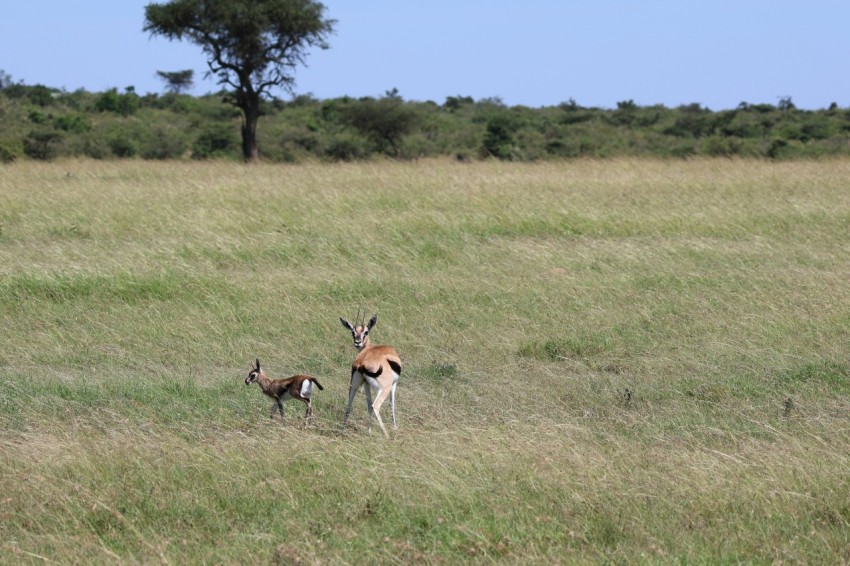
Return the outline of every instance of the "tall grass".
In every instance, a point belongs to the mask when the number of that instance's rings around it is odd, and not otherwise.
[[[536,164],[421,162],[291,166],[90,161],[7,165],[0,177],[0,474],[0,563],[317,563],[850,562],[850,293],[850,162],[671,161],[615,160]],[[406,362],[398,396],[399,429],[388,442],[369,430],[364,400],[358,397],[350,428],[340,427],[353,351],[338,316],[352,317],[358,306],[381,315],[372,340],[394,344]],[[241,381],[257,357],[275,378],[306,371],[322,379],[313,428],[303,427],[300,407],[288,406],[286,423],[270,422],[267,399]]]

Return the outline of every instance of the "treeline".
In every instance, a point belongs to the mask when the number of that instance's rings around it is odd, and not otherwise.
[[[395,90],[378,97],[318,100],[308,95],[264,102],[258,132],[261,159],[276,162],[296,162],[306,160],[356,160],[384,156],[400,159],[440,156],[471,160],[491,158],[516,161],[587,157],[640,156],[674,157],[705,156],[739,156],[778,159],[807,158],[834,155],[850,155],[850,110],[833,104],[827,109],[810,111],[796,108],[790,98],[780,99],[777,105],[741,103],[736,109],[713,111],[696,103],[672,108],[661,106],[639,106],[630,100],[618,103],[616,109],[584,107],[571,100],[557,106],[538,108],[505,105],[497,98],[476,100],[463,96],[451,96],[441,103],[406,101]],[[167,159],[241,159],[240,112],[225,102],[225,92],[197,97],[173,93],[138,95],[132,87],[95,93],[82,90],[67,92],[43,86],[0,81],[0,162],[22,159],[47,160],[64,157]]]

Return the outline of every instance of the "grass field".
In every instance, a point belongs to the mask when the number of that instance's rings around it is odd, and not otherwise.
[[[206,563],[340,564],[393,563],[850,563],[850,162],[675,161],[615,160],[536,164],[424,162],[244,167],[236,164],[124,162],[15,163],[0,170],[0,563]],[[372,341],[395,345],[405,364],[398,392],[399,429],[387,441],[370,423],[360,394],[348,428],[341,427],[354,348],[338,317],[352,318],[358,307],[380,314]],[[315,396],[315,426],[304,428],[302,405],[289,401],[285,423],[268,419],[271,402],[243,381],[256,357],[272,378],[305,372],[319,377],[326,389]]]

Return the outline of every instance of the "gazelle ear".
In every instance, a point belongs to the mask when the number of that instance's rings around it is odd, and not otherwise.
[[[370,329],[376,324],[378,316],[377,314],[374,314],[372,318],[371,318],[367,327],[369,329]]]
[[[256,368],[254,368],[258,371],[260,371],[260,362],[258,358],[256,360]]]
[[[340,317],[340,321],[344,327],[348,329],[352,332],[354,332],[354,327],[346,320]]]

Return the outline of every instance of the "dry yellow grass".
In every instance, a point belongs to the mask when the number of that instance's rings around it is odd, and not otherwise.
[[[421,162],[291,166],[89,161],[5,166],[0,181],[0,377],[0,562],[434,563],[735,562],[850,563],[850,365],[848,361],[850,253],[850,161],[799,162],[614,160],[535,164]],[[372,339],[394,344],[406,362],[398,399],[400,428],[388,443],[366,431],[366,410],[359,396],[348,431],[340,428],[353,349],[337,317],[352,316],[359,305],[381,314]],[[256,356],[275,378],[297,372],[315,373],[327,388],[315,398],[317,425],[304,431],[294,404],[285,424],[268,422],[268,402],[241,381]]]

